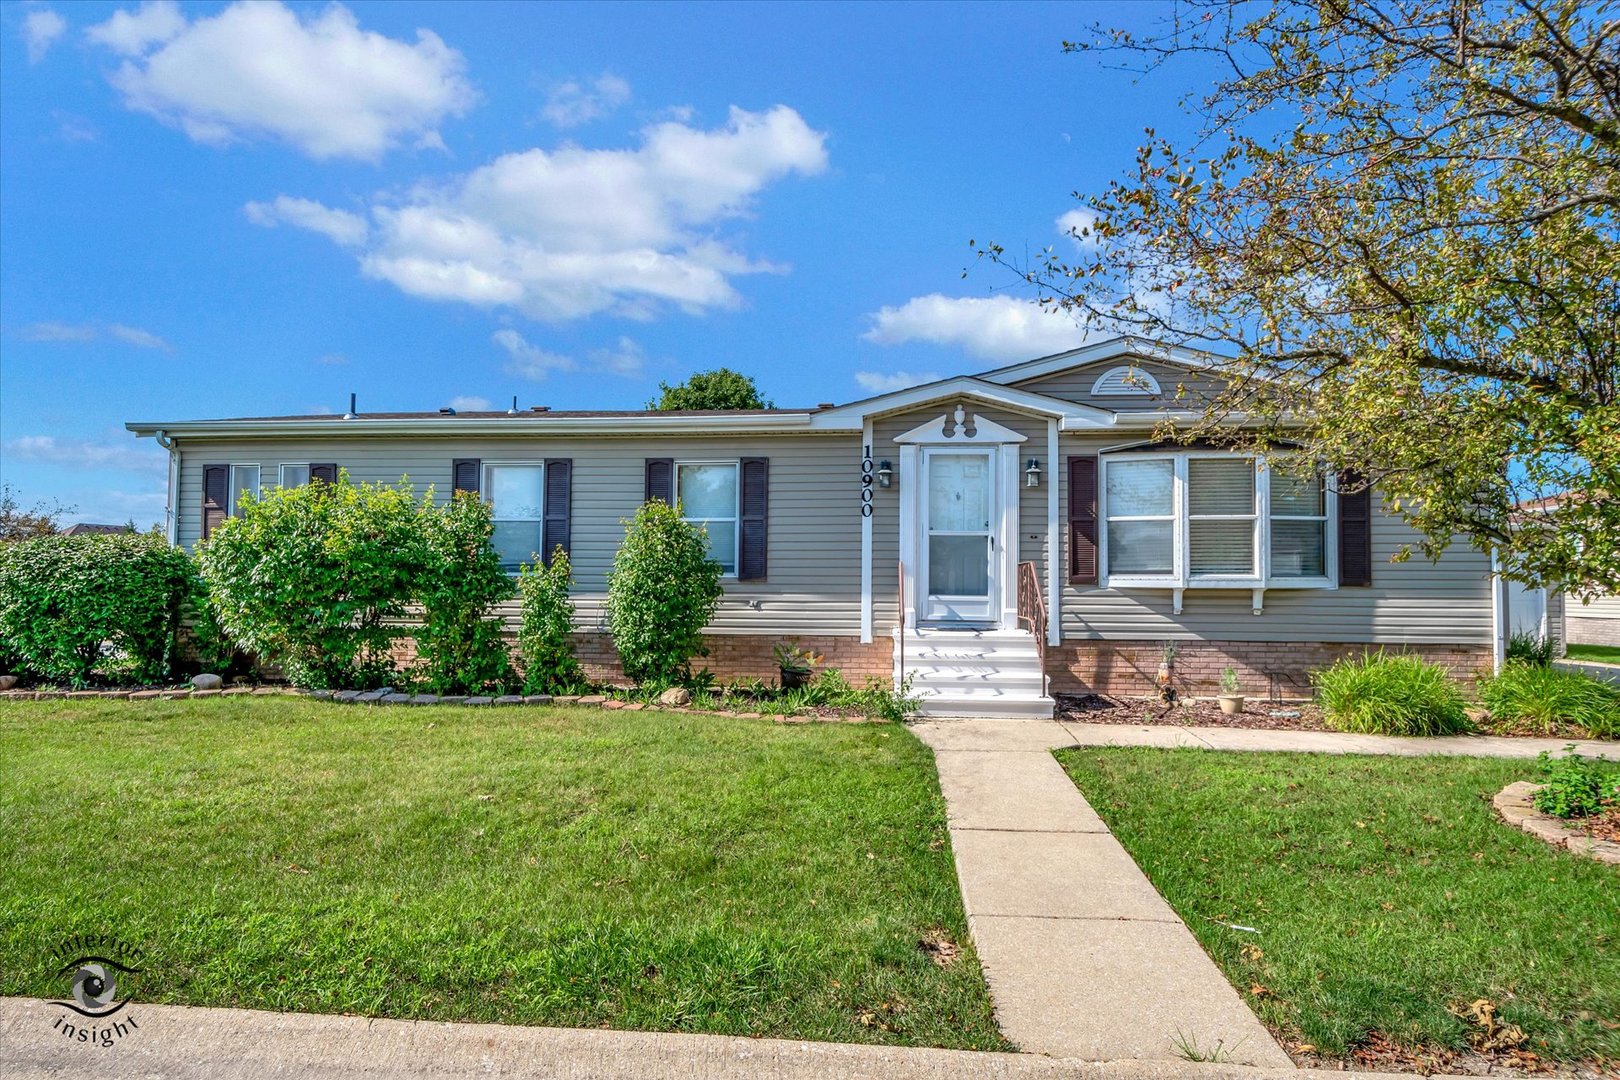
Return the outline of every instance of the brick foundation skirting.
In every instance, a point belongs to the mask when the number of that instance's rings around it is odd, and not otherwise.
[[[1378,646],[1361,644],[1227,641],[1181,641],[1173,667],[1173,684],[1181,695],[1207,697],[1218,693],[1224,668],[1235,667],[1244,694],[1274,700],[1298,700],[1312,697],[1310,672],[1329,666],[1339,658],[1377,650]],[[1053,693],[1130,696],[1153,693],[1163,645],[1158,641],[1116,641],[1075,639],[1047,651],[1047,666]],[[1469,683],[1491,667],[1491,654],[1489,645],[1384,646],[1386,652],[1414,653],[1448,668],[1454,677]]]
[[[1620,619],[1608,618],[1584,618],[1566,614],[1565,623],[1566,644],[1580,644],[1620,646]]]
[[[893,681],[892,639],[884,637],[863,645],[857,636],[805,635],[719,635],[707,635],[702,639],[708,655],[693,658],[692,665],[694,672],[706,668],[720,681],[757,678],[773,683],[780,675],[772,650],[776,645],[786,641],[825,657],[818,671],[837,668],[849,682],[860,687],[873,677],[888,687]],[[627,682],[609,634],[575,633],[573,651],[590,679],[613,684]],[[397,666],[408,667],[416,658],[414,639],[407,637],[398,639],[390,653]],[[515,638],[507,637],[509,648],[515,649]]]

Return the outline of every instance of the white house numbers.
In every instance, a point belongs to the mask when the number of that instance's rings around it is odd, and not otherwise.
[[[874,510],[874,462],[871,450],[871,444],[866,444],[863,449],[863,455],[861,465],[861,514],[864,518],[873,516]]]

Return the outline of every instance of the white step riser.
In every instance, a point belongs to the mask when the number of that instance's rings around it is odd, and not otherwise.
[[[1050,699],[1024,699],[1000,702],[990,706],[980,701],[952,698],[925,700],[918,708],[918,715],[932,717],[1051,718],[1054,714],[1054,702]]]
[[[967,693],[989,691],[1012,693],[1026,693],[1037,697],[1045,691],[1045,680],[1038,673],[1026,677],[982,677],[940,676],[929,678],[912,678],[912,688],[917,691],[930,691],[946,693],[960,692]]]
[[[906,673],[919,677],[936,674],[959,675],[972,675],[994,677],[1000,675],[1041,675],[1041,667],[1037,661],[1020,661],[1015,664],[956,663],[938,662],[913,664],[908,660],[905,666]]]
[[[968,632],[926,630],[907,635],[904,645],[904,672],[920,702],[919,713],[926,716],[1027,717],[1052,717],[1055,703],[1045,695],[1046,683],[1035,641],[1026,631],[990,631]]]
[[[933,664],[972,664],[1009,666],[1022,664],[1039,665],[1039,655],[1031,651],[1000,650],[989,652],[954,650],[908,650],[904,657],[907,666]]]

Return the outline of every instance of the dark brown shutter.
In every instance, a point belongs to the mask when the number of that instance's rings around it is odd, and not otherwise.
[[[229,502],[229,483],[230,469],[228,465],[203,465],[202,513],[202,537],[206,538],[215,527],[225,519]]]
[[[1372,586],[1372,546],[1371,541],[1372,491],[1369,485],[1349,494],[1342,489],[1364,484],[1364,477],[1348,471],[1341,474],[1339,479],[1340,491],[1337,500],[1339,520],[1338,527],[1339,585],[1344,586]]]
[[[1095,585],[1098,581],[1098,460],[1096,456],[1073,456],[1068,459],[1069,507],[1069,583]]]
[[[672,506],[675,502],[674,487],[674,459],[649,459],[645,460],[645,501],[649,502],[658,499]]]
[[[740,463],[740,533],[738,579],[745,581],[761,581],[767,578],[769,458],[741,458]]]
[[[544,463],[545,488],[544,495],[544,517],[542,543],[544,564],[550,565],[555,549],[560,547],[570,556],[571,483],[572,459],[547,459]]]
[[[336,484],[338,475],[338,466],[334,463],[312,463],[310,467],[310,481],[320,481],[331,484]]]
[[[481,470],[481,459],[453,459],[453,493],[470,492],[476,494],[480,492]]]

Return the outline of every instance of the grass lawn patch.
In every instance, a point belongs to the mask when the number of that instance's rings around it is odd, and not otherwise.
[[[0,705],[0,995],[63,996],[49,966],[53,945],[71,932],[107,932],[145,951],[137,1000],[408,1018],[643,1029],[1002,1049],[979,966],[968,942],[931,755],[905,728],[888,725],[783,725],[698,715],[549,708],[370,708],[282,698],[230,698],[199,702],[46,702]],[[962,946],[958,959],[943,968],[918,943],[944,935]]]
[[[1486,998],[1530,1038],[1525,1049],[1558,1061],[1620,1060],[1620,878],[1615,868],[1557,850],[1496,818],[1489,799],[1510,781],[1538,778],[1535,761],[1220,753],[1196,750],[1072,749],[1056,755],[1080,789],[1252,1007],[1294,1047],[1303,1042],[1336,1057],[1382,1036],[1404,1046],[1465,1050],[1476,1026],[1451,1012]],[[1258,928],[1248,934],[1221,924]]]
[[[1620,664],[1620,646],[1612,646],[1577,644],[1567,644],[1566,649],[1566,659],[1577,660],[1609,664]]]

